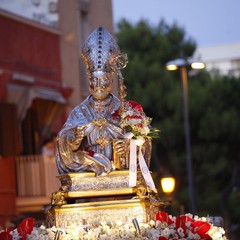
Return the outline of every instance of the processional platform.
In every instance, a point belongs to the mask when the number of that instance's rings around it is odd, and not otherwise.
[[[129,170],[111,171],[108,175],[96,177],[93,172],[77,173],[70,173],[58,176],[58,177],[61,182],[61,187],[59,191],[53,193],[52,197],[51,208],[47,214],[47,221],[50,226],[63,227],[68,227],[74,225],[78,226],[91,225],[98,219],[104,219],[113,223],[122,222],[132,222],[133,219],[137,219],[140,222],[147,222],[155,218],[155,215],[159,208],[163,203],[152,192],[148,190],[144,182],[141,172],[137,172],[137,183],[136,187],[129,187]]]

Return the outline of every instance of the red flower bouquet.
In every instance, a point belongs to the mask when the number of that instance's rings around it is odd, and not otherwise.
[[[119,110],[115,111],[112,115],[114,117],[119,117],[120,119],[120,126],[124,129],[126,133],[131,133],[135,136],[133,138],[143,137],[146,138],[148,137],[153,138],[159,137],[159,130],[157,130],[151,127],[151,123],[152,119],[146,116],[141,105],[135,101],[131,100],[127,101],[125,101],[123,106],[121,110]]]

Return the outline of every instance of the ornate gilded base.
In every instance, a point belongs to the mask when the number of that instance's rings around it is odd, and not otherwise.
[[[68,227],[74,225],[80,226],[89,224],[92,225],[97,221],[101,219],[114,223],[121,222],[131,222],[135,218],[140,222],[146,222],[152,219],[155,219],[155,215],[158,210],[158,206],[150,204],[148,201],[144,201],[139,199],[132,199],[128,200],[120,200],[97,202],[93,202],[74,204],[70,204],[64,205],[60,207],[54,207],[49,211],[48,216],[48,222],[51,226],[62,227]]]
[[[62,175],[58,177],[61,182],[61,189],[52,195],[52,206],[47,215],[47,221],[50,226],[63,227],[68,227],[72,225],[92,225],[97,220],[101,220],[98,218],[102,218],[115,224],[119,221],[124,222],[131,222],[135,218],[140,222],[146,222],[152,219],[155,219],[155,215],[158,210],[161,203],[157,197],[157,193],[149,191],[144,182],[141,172],[138,172],[137,179],[137,186],[133,188],[128,186],[129,180],[129,170],[123,171],[113,171],[108,174],[109,175],[96,177],[94,173],[71,173]]]
[[[147,191],[147,188],[144,182],[141,172],[137,173],[137,187],[129,187],[129,173],[128,169],[123,171],[111,171],[108,175],[104,176],[98,176],[97,178],[93,172],[83,173],[70,173],[58,176],[58,177],[61,182],[61,189],[57,192],[53,193],[52,200],[52,205],[60,206],[68,203],[67,199],[79,199],[101,197],[111,197],[131,195],[132,197],[137,196],[141,197],[146,195]]]
[[[129,182],[129,170],[125,170],[121,171],[113,171],[108,174],[109,175],[96,177],[93,172],[83,173],[71,173],[58,176],[58,177],[61,182],[63,192],[66,192],[65,197],[90,197],[101,196],[118,195],[131,194],[136,193],[136,188],[132,188],[128,186]],[[137,186],[145,186],[145,184],[141,172],[138,172],[137,181]]]

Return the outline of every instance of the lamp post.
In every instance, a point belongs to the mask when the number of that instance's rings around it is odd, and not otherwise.
[[[196,69],[201,69],[205,68],[205,64],[201,62],[196,62],[182,58],[181,58],[171,61],[166,64],[166,69],[169,71],[179,70],[181,75],[182,84],[183,98],[183,104],[184,126],[185,139],[186,155],[187,174],[188,178],[188,191],[190,206],[190,210],[194,215],[195,213],[195,207],[194,188],[193,184],[192,167],[191,151],[190,130],[189,124],[188,105],[188,72],[187,72],[189,68]]]

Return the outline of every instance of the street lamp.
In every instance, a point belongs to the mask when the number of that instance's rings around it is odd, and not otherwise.
[[[169,61],[166,65],[166,69],[169,71],[180,70],[182,83],[183,98],[183,102],[184,124],[185,140],[186,154],[187,172],[188,178],[188,190],[190,206],[190,211],[191,209],[192,214],[195,214],[195,208],[194,189],[193,185],[192,166],[191,152],[190,135],[189,121],[188,110],[188,69],[201,69],[205,68],[205,64],[201,62],[194,61],[182,58],[177,59],[172,61]]]
[[[173,198],[172,193],[174,192],[175,186],[175,178],[170,175],[165,175],[160,179],[160,183],[161,185],[162,191],[165,195],[164,199],[166,199],[163,202],[162,207],[164,210],[171,205]]]
[[[171,194],[174,191],[175,187],[175,178],[174,178],[171,176],[168,176],[164,177],[160,179],[161,185],[163,192],[167,194]]]

